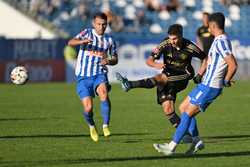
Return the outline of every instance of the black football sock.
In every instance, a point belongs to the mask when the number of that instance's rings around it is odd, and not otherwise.
[[[181,119],[180,118],[175,112],[175,111],[169,114],[166,114],[166,115],[168,119],[172,125],[173,127],[177,128],[179,124]]]
[[[155,87],[157,84],[156,80],[153,78],[148,78],[144,79],[135,81],[129,81],[131,88],[150,88],[148,89]]]

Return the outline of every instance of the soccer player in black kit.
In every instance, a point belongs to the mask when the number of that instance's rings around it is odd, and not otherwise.
[[[180,120],[179,116],[175,113],[175,105],[176,97],[177,93],[183,90],[187,87],[189,80],[193,78],[194,82],[197,83],[201,82],[201,77],[204,73],[199,73],[202,69],[206,67],[205,60],[207,56],[202,50],[193,43],[187,39],[183,38],[183,29],[181,25],[177,24],[174,24],[169,27],[168,32],[168,37],[163,40],[157,47],[153,49],[152,53],[146,61],[147,65],[154,68],[163,70],[161,71],[163,72],[153,77],[134,81],[130,81],[119,73],[116,73],[116,77],[121,83],[123,88],[126,92],[134,88],[152,88],[157,86],[157,98],[158,104],[162,105],[164,112],[168,119],[175,128],[179,125]],[[194,70],[191,64],[192,57],[198,57],[202,62],[197,74],[194,78]],[[155,61],[160,59],[163,55],[163,62]]]
[[[196,42],[197,44],[201,49],[202,50],[207,54],[208,54],[209,50],[214,39],[214,37],[209,31],[208,22],[209,24],[209,13],[205,12],[203,12],[202,21],[202,26],[201,26],[198,28],[196,33],[197,37]]]

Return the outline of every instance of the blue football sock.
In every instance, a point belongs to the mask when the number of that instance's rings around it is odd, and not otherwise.
[[[103,124],[107,124],[108,126],[110,119],[110,104],[109,100],[104,100],[106,101],[101,101],[101,114],[103,118]]]
[[[93,118],[93,112],[83,112],[83,115],[86,121],[89,125],[94,126],[95,124]]]
[[[197,122],[194,116],[193,118],[192,116],[191,120],[188,130],[192,137],[195,137],[199,135],[197,124]]]
[[[175,133],[173,137],[173,141],[178,144],[179,142],[180,144],[180,142],[188,129],[188,128],[190,124],[191,120],[192,116],[191,118],[185,111],[181,116],[181,121],[178,127],[177,128]]]

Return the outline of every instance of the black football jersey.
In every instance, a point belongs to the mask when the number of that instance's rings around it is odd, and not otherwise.
[[[199,38],[202,44],[203,50],[207,55],[209,51],[209,50],[214,39],[214,36],[209,32],[208,27],[202,26],[197,30],[197,35]]]
[[[182,40],[181,47],[178,49],[172,46],[170,42],[169,38],[165,38],[156,48],[153,49],[151,56],[155,59],[160,59],[163,55],[163,61],[166,66],[166,68],[162,71],[168,75],[169,76],[176,75],[180,75],[188,73],[192,73],[193,76],[194,72],[192,65],[191,66],[192,57],[196,57],[202,60],[206,57],[206,55],[202,50],[189,40],[188,40],[184,38]]]

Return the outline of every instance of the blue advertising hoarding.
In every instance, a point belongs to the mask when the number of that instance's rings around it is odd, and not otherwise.
[[[32,62],[36,61],[34,68],[40,63],[36,62],[43,61],[58,61],[62,62],[64,60],[63,53],[64,48],[67,43],[67,39],[56,39],[52,40],[36,39],[31,40],[25,39],[21,40],[0,38],[0,81],[8,82],[8,76],[6,76],[9,72],[10,69],[5,68],[9,62],[24,62],[28,62],[29,66],[32,66]],[[145,61],[150,54],[152,50],[161,40],[160,38],[154,39],[139,39],[117,39],[118,46],[119,64],[113,67],[109,67],[109,73],[110,81],[115,81],[115,72],[120,72],[124,74],[131,79],[137,79],[154,75],[160,72],[149,67],[145,63]],[[238,74],[237,76],[242,79],[250,79],[250,39],[232,39],[233,52],[239,63]],[[55,69],[55,71],[65,71],[65,69]],[[60,68],[65,68],[65,66],[57,66]],[[195,62],[194,66],[198,66],[197,63],[199,62]],[[42,79],[39,81],[43,81]]]

